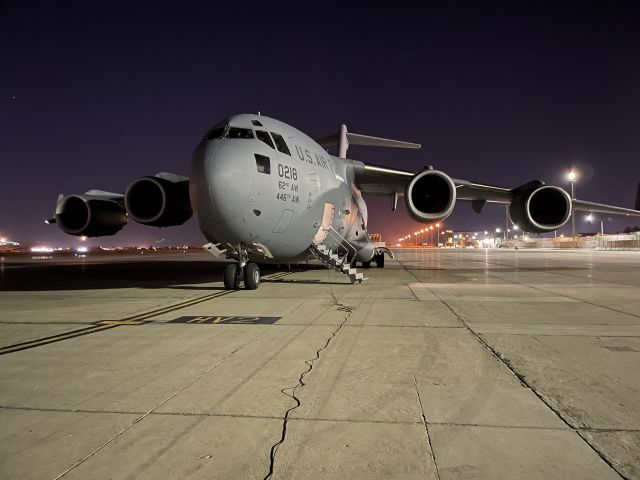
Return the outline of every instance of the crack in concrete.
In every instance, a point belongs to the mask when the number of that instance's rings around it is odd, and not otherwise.
[[[577,434],[590,449],[618,475],[625,480],[631,480],[621,472],[605,453],[599,450],[580,433],[580,429],[575,427],[569,423],[560,410],[555,408],[541,393],[536,390],[516,368],[495,349],[468,325],[467,321],[463,315],[455,310],[454,307],[431,288],[427,288],[464,326],[484,347],[520,381],[520,383],[528,389],[545,405],[570,429]],[[403,264],[399,262],[407,272],[409,272],[419,283],[424,283],[417,275]],[[519,285],[524,284],[485,273],[488,276]]]
[[[298,389],[306,385],[304,379],[307,374],[311,372],[314,362],[320,358],[320,353],[324,350],[326,350],[331,342],[337,335],[351,316],[355,307],[346,305],[339,303],[330,286],[330,292],[332,299],[329,307],[336,307],[337,311],[345,312],[345,317],[334,331],[333,330],[323,346],[317,350],[314,358],[303,361],[308,367],[303,371],[298,378],[298,383],[292,387],[286,387],[280,390],[282,394],[287,396],[294,400],[295,404],[287,410],[282,418],[283,422],[280,439],[270,448],[270,460],[269,469],[263,480],[271,479],[274,472],[275,462],[275,457],[279,447],[283,444],[286,438],[288,424],[291,416],[292,412],[301,406],[301,402],[297,394]]]
[[[484,347],[501,363],[528,389],[541,401],[564,423],[581,438],[588,447],[617,474],[623,479],[628,480],[610,460],[607,455],[599,450],[581,435],[578,428],[573,427],[566,419],[561,411],[553,406],[542,393],[538,392],[514,366],[495,349],[470,327],[468,326],[466,321],[460,313],[459,315],[447,301],[441,299],[442,303],[458,318]],[[439,298],[440,298],[435,292],[431,292]]]
[[[433,445],[430,437],[427,420],[425,415],[423,406],[416,379],[415,374],[413,374],[414,383],[418,400],[419,402],[421,413],[422,422],[425,428],[431,458],[434,464],[436,476],[437,479],[440,479],[439,471],[437,463],[435,458],[435,454],[433,450]]]

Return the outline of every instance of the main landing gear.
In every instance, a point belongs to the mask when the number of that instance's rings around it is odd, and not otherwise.
[[[376,264],[377,268],[384,268],[384,253],[382,252],[378,252],[380,253],[375,253],[371,260],[362,262],[362,267],[366,269],[370,268],[372,262]],[[357,261],[353,260],[352,265],[354,267],[356,266],[356,262]]]
[[[260,271],[257,264],[253,263],[247,263],[243,265],[242,263],[233,263],[226,266],[224,274],[224,285],[226,290],[230,290],[239,289],[241,280],[243,280],[246,290],[254,290],[258,288],[260,284]]]

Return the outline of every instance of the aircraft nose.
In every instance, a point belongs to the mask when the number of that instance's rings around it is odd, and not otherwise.
[[[196,208],[201,216],[206,216],[210,220],[216,222],[227,222],[241,216],[249,200],[252,186],[251,165],[251,158],[249,154],[242,146],[233,144],[228,140],[206,144],[202,147],[202,151],[194,157],[194,161],[192,173],[196,186]]]

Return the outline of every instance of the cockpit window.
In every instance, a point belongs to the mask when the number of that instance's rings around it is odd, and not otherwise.
[[[268,132],[259,130],[256,130],[256,137],[268,145],[273,149],[275,149],[275,147],[273,141],[270,136]]]
[[[241,128],[237,127],[232,127],[228,124],[221,127],[217,126],[208,132],[205,138],[209,140],[225,138],[242,139],[253,139],[254,137],[253,131],[250,129]]]
[[[253,131],[250,129],[241,128],[237,127],[230,127],[226,136],[226,138],[237,139],[253,139],[254,137]]]
[[[219,128],[214,128],[208,132],[206,136],[206,140],[212,140],[214,139],[223,138],[224,133],[226,127],[217,127]]]
[[[272,135],[276,145],[278,151],[279,151],[290,156],[291,154],[286,143],[281,135],[273,132],[271,132],[271,136]]]
[[[257,126],[262,127],[263,125],[260,121],[256,120],[251,120],[251,123],[255,126]]]

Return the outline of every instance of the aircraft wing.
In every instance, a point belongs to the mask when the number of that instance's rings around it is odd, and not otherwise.
[[[353,161],[354,171],[354,182],[363,194],[386,196],[404,196],[407,186],[418,173],[404,170],[365,164],[358,161]],[[515,188],[508,188],[451,178],[456,188],[456,200],[470,201],[474,210],[479,214],[486,203],[511,204],[518,193],[529,188],[533,189],[544,185],[541,181],[533,181]],[[639,186],[635,209],[615,206],[575,199],[571,202],[574,210],[615,214],[629,216],[640,216],[640,184]]]
[[[368,165],[361,162],[354,162],[355,183],[363,194],[379,195],[383,196],[396,194],[403,196],[407,186],[415,176],[415,172],[372,165]],[[510,204],[513,196],[512,191],[506,188],[469,182],[469,181],[453,179],[457,189],[457,199],[462,200],[482,200],[490,202]]]
[[[416,173],[397,169],[393,169],[371,165],[366,165],[361,162],[354,162],[354,179],[356,184],[362,193],[366,194],[386,196],[396,194],[403,195],[407,185],[415,175]]]
[[[573,200],[573,206],[574,210],[587,211],[591,212],[604,213],[616,214],[628,216],[640,216],[640,210],[621,207],[613,206],[591,202],[579,200]]]

